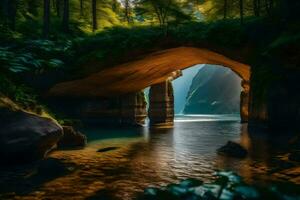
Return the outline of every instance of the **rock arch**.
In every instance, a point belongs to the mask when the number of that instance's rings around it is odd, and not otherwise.
[[[81,79],[59,83],[55,85],[47,92],[47,96],[54,98],[66,97],[83,98],[108,98],[131,94],[135,94],[147,87],[152,86],[157,88],[153,90],[152,95],[160,96],[155,92],[167,92],[170,96],[170,91],[164,88],[169,88],[168,80],[174,79],[180,75],[181,70],[188,68],[197,64],[212,64],[224,66],[229,68],[242,78],[242,86],[244,89],[241,95],[241,115],[242,121],[247,121],[248,111],[248,106],[250,71],[250,66],[227,57],[207,49],[188,47],[179,47],[177,48],[167,49],[146,55],[134,61],[105,69]],[[161,108],[169,109],[169,106],[162,106]],[[153,112],[149,115],[156,116]],[[168,102],[172,104],[172,102],[169,98]],[[158,98],[156,102],[160,102]],[[134,114],[135,112],[129,112]]]

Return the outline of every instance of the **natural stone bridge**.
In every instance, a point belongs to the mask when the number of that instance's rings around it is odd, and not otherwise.
[[[96,121],[114,121],[129,124],[139,124],[143,123],[147,115],[145,98],[142,90],[150,86],[149,118],[152,125],[163,124],[172,124],[174,116],[174,99],[173,94],[172,81],[182,75],[181,70],[191,67],[198,64],[213,64],[228,67],[242,78],[242,83],[243,90],[241,94],[241,118],[243,122],[247,121],[248,117],[250,66],[234,60],[222,55],[207,49],[188,47],[178,47],[152,53],[133,61],[99,71],[81,79],[60,83],[52,87],[47,94],[52,100],[57,107],[69,113],[82,119],[87,119]]]

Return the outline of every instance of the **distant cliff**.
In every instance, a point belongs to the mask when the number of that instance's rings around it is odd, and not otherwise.
[[[184,110],[184,114],[226,114],[239,113],[240,109],[241,78],[238,76],[228,68],[211,65],[206,65],[200,69],[194,78],[190,87],[187,97],[186,104]]]

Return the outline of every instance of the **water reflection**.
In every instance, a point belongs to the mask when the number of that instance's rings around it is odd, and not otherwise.
[[[18,181],[24,177],[30,177],[34,168],[20,166],[18,170],[6,169],[0,170],[0,187],[17,181],[19,189],[24,184],[32,188],[25,193],[13,189],[0,191],[0,199],[120,199],[131,199],[145,188],[149,186],[161,186],[191,177],[206,180],[212,179],[211,174],[218,169],[226,169],[235,171],[244,177],[247,182],[258,182],[264,184],[269,184],[278,181],[284,181],[300,183],[300,168],[295,164],[285,161],[285,155],[289,147],[287,143],[289,138],[283,137],[277,140],[262,133],[248,134],[246,125],[241,125],[238,118],[221,120],[218,118],[214,120],[202,118],[196,121],[194,115],[190,121],[186,118],[175,122],[174,129],[150,129],[146,127],[125,129],[121,128],[88,129],[82,131],[88,135],[89,141],[87,148],[82,150],[60,151],[53,152],[51,157],[66,165],[68,172],[51,179],[46,179],[43,183],[39,182],[37,188],[33,178],[30,183]],[[216,155],[216,149],[225,144],[229,140],[238,141],[249,150],[249,158],[242,160],[224,157]],[[101,151],[101,149],[109,149],[109,151]],[[11,178],[9,174],[15,174]]]

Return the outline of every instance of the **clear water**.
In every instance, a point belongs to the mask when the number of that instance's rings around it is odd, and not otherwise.
[[[174,129],[124,128],[108,128],[86,129],[82,131],[89,137],[88,147],[81,150],[56,151],[51,154],[52,158],[67,166],[68,173],[62,173],[46,171],[42,173],[37,170],[37,165],[23,166],[16,168],[3,169],[0,173],[0,199],[123,199],[132,199],[139,193],[149,186],[161,186],[191,177],[206,180],[213,179],[212,174],[215,170],[222,169],[232,170],[243,176],[246,182],[270,185],[279,182],[300,184],[300,166],[286,161],[286,153],[289,149],[285,142],[290,138],[283,137],[275,140],[263,133],[255,133],[250,135],[247,131],[247,125],[240,124],[238,116],[231,115],[227,116],[193,116],[176,116]],[[249,150],[249,157],[243,160],[223,157],[216,154],[216,149],[225,144],[229,140],[237,141]],[[110,147],[115,147],[101,153],[96,151]]]

